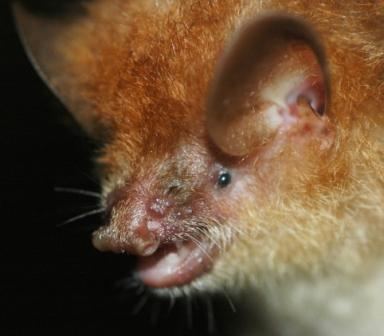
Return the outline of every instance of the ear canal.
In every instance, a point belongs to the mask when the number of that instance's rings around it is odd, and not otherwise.
[[[85,99],[84,94],[84,89],[85,85],[81,80],[81,74],[75,72],[74,69],[75,58],[81,59],[82,55],[81,50],[76,50],[75,42],[71,47],[65,42],[72,41],[74,34],[68,33],[77,23],[77,18],[56,16],[52,17],[32,14],[19,3],[16,1],[13,5],[13,11],[15,20],[19,34],[29,57],[40,76],[63,104],[65,105],[75,118],[90,135],[95,135],[94,111],[89,100]],[[87,65],[85,61],[81,71],[87,73]]]
[[[305,105],[316,115],[320,118],[327,112],[330,98],[329,96],[330,86],[325,54],[315,31],[302,20],[296,17],[279,14],[271,14],[262,17],[246,25],[235,37],[218,65],[208,98],[207,111],[207,130],[212,140],[222,151],[235,156],[244,156],[253,152],[270,141],[282,129],[299,115],[298,111]]]

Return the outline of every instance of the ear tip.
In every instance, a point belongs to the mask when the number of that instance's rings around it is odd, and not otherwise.
[[[320,61],[325,63],[325,55],[323,43],[320,38],[321,34],[317,31],[316,27],[305,18],[295,13],[289,13],[282,11],[268,11],[261,14],[255,18],[251,19],[245,24],[243,29],[248,31],[252,34],[256,31],[262,31],[262,33],[268,35],[269,40],[275,36],[276,36],[280,39],[293,40],[295,39],[300,40],[310,45],[318,55]],[[239,34],[242,34],[241,30]]]
[[[21,42],[24,48],[26,55],[30,61],[33,67],[40,77],[50,89],[53,92],[57,95],[56,89],[52,86],[47,75],[46,71],[44,71],[44,66],[42,58],[39,53],[36,49],[40,49],[36,47],[34,41],[39,38],[33,34],[36,34],[34,27],[34,17],[24,5],[20,1],[16,1],[12,3],[12,10],[17,32]]]
[[[96,132],[93,120],[93,109],[89,106],[93,103],[85,102],[79,93],[83,89],[77,78],[69,75],[71,68],[65,61],[65,56],[60,48],[63,43],[61,39],[65,34],[67,27],[74,22],[70,20],[61,20],[57,17],[36,14],[32,12],[20,1],[16,1],[12,3],[12,9],[17,31],[21,42],[28,58],[41,79],[57,98],[73,115],[89,135],[93,136]]]

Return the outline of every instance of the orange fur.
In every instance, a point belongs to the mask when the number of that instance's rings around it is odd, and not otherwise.
[[[377,111],[384,95],[383,76],[383,31],[380,24],[384,17],[383,7],[372,2],[341,4],[335,1],[322,1],[313,10],[310,2],[303,1],[290,4],[278,1],[269,1],[247,5],[239,1],[214,1],[210,2],[194,1],[172,1],[160,10],[149,0],[144,5],[135,1],[115,1],[108,4],[104,1],[98,1],[90,7],[90,19],[84,18],[56,42],[65,57],[66,68],[76,80],[85,83],[80,94],[92,103],[96,120],[108,124],[116,143],[124,143],[124,152],[131,147],[135,155],[138,151],[139,142],[145,143],[147,149],[153,130],[163,140],[156,142],[167,148],[186,133],[196,133],[195,121],[204,109],[204,100],[215,62],[232,31],[245,20],[263,10],[278,9],[303,16],[318,30],[326,45],[331,64],[334,90],[332,114],[342,130],[347,131],[356,120],[362,120],[376,122],[380,115]],[[107,155],[102,158],[107,166],[110,159],[113,167],[114,158],[121,150],[106,150]],[[126,153],[131,157],[133,153]],[[139,132],[140,136],[133,134]]]
[[[260,155],[243,169],[237,161],[228,160],[228,166],[239,168],[239,175],[252,176],[229,198],[206,199],[208,209],[227,219],[219,234],[212,234],[224,251],[212,271],[197,281],[195,286],[215,290],[224,286],[232,290],[237,287],[278,288],[275,284],[293,283],[304,274],[317,280],[333,273],[350,275],[354,278],[370,272],[384,256],[384,110],[384,7],[381,1],[314,1],[171,0],[161,3],[150,0],[98,0],[87,5],[88,16],[78,18],[58,29],[51,47],[61,58],[50,61],[57,72],[48,74],[49,79],[65,97],[77,117],[92,136],[102,138],[106,145],[97,161],[102,168],[102,183],[105,196],[118,187],[131,185],[136,192],[139,188],[158,191],[176,175],[204,195],[205,186],[197,186],[185,167],[199,157],[193,172],[198,177],[213,160],[222,161],[221,153],[213,151],[205,129],[205,104],[217,61],[234,32],[246,21],[268,10],[279,10],[302,17],[313,26],[324,43],[330,67],[332,97],[328,114],[334,138],[332,147],[321,148],[316,137],[309,137],[301,149],[289,140],[283,150],[267,159]],[[71,82],[76,83],[75,90],[70,91]]]

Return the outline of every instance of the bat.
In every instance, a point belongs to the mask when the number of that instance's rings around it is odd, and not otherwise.
[[[103,145],[95,164],[98,168],[102,194],[101,206],[105,209],[105,223],[91,235],[93,244],[98,250],[137,256],[135,277],[158,296],[227,293],[235,297],[241,292],[247,293],[247,318],[252,322],[261,295],[276,335],[384,335],[384,209],[384,6],[382,1],[290,1],[112,0],[96,0],[81,3],[81,11],[50,18],[31,12],[18,3],[13,7],[21,37],[38,72],[91,138]],[[240,335],[257,335],[257,324],[249,330]]]

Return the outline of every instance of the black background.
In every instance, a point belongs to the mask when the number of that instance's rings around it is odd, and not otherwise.
[[[44,335],[137,335],[207,335],[212,319],[208,318],[206,298],[201,296],[192,302],[190,313],[184,300],[178,301],[170,313],[168,300],[150,298],[138,315],[133,315],[132,311],[139,304],[142,297],[131,290],[116,290],[116,281],[127,276],[132,263],[128,258],[99,253],[92,248],[90,241],[91,228],[100,224],[100,218],[94,216],[59,229],[56,226],[67,219],[88,210],[98,202],[93,198],[55,192],[55,187],[71,187],[98,191],[97,180],[92,172],[92,158],[97,154],[97,147],[85,137],[69,115],[36,74],[25,54],[17,36],[8,2],[2,1],[0,5],[0,143],[1,147],[0,176],[0,244],[2,260],[1,265],[1,303],[5,323],[0,323],[0,334],[5,335],[23,335],[35,332]],[[54,15],[68,9],[77,1],[30,0],[29,5],[33,8]],[[237,319],[226,299],[218,297],[213,299],[215,310],[217,334],[223,335],[219,321]]]

